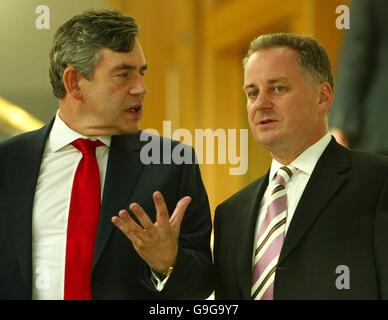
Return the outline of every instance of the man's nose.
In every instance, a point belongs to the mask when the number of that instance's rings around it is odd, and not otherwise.
[[[253,107],[256,109],[260,110],[261,109],[267,109],[272,107],[273,105],[272,101],[268,95],[269,94],[263,93],[265,92],[260,92],[259,96],[257,98],[253,103]]]
[[[136,80],[136,81],[132,87],[131,85],[130,92],[128,92],[132,95],[139,95],[143,96],[147,94],[148,90],[143,77],[139,75]]]

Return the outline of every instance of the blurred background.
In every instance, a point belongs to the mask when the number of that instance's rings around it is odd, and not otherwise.
[[[189,129],[193,134],[195,129],[248,129],[244,95],[242,91],[243,73],[241,62],[251,40],[261,34],[271,32],[295,32],[313,36],[327,48],[336,75],[339,54],[344,31],[336,29],[336,6],[350,4],[347,0],[159,0],[0,0],[0,140],[41,126],[55,115],[58,104],[51,91],[48,74],[48,56],[53,35],[59,25],[74,15],[91,8],[115,8],[127,15],[133,16],[141,26],[140,38],[149,68],[145,77],[149,92],[146,98],[142,128],[153,128],[163,133],[163,121],[172,120],[172,129],[183,128]],[[216,205],[247,184],[265,173],[270,164],[270,156],[254,140],[249,133],[249,166],[245,175],[229,175],[230,164],[201,164],[202,173],[213,211]],[[36,29],[35,22],[39,14],[34,11],[40,5],[46,5],[50,11],[50,29]]]

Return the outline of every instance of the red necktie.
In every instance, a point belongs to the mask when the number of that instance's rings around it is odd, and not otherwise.
[[[69,213],[67,231],[64,295],[64,300],[87,300],[91,299],[91,275],[94,251],[100,208],[100,180],[98,164],[95,153],[96,147],[104,145],[99,140],[95,141],[83,139],[78,139],[71,144],[80,151],[83,156],[77,168],[73,183]]]

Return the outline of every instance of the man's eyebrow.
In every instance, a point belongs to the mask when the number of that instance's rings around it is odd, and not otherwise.
[[[267,82],[271,84],[277,83],[280,82],[289,82],[289,81],[286,77],[280,76],[279,77],[271,79],[270,78]]]
[[[137,68],[136,66],[124,63],[113,68],[112,71],[113,72],[121,70],[136,70]],[[144,71],[148,69],[148,65],[146,64],[142,66],[141,66],[139,70],[144,72]]]
[[[256,87],[256,85],[252,84],[246,84],[248,85],[243,85],[242,88],[244,90],[251,89],[255,89]]]
[[[266,81],[269,84],[284,83],[288,83],[289,81],[286,77],[280,76],[279,77],[273,78],[270,79]],[[243,85],[242,88],[244,90],[251,89],[255,89],[258,87],[254,84],[246,84],[248,85]]]

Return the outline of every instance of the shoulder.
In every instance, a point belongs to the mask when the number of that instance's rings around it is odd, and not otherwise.
[[[380,155],[348,149],[341,146],[334,142],[332,142],[328,147],[327,153],[326,150],[318,162],[314,170],[318,176],[322,177],[322,173],[319,175],[320,172],[334,173],[341,176],[347,180],[353,187],[357,188],[362,185],[365,191],[377,190],[384,186],[388,180],[388,157]],[[314,182],[319,184],[319,180]]]
[[[181,145],[182,147],[192,149],[192,147],[186,144],[179,142],[181,141],[174,140],[170,138],[158,135],[152,133],[147,131],[140,131],[137,135],[142,145],[144,145],[151,142],[157,143],[163,145],[170,145],[174,147],[178,145]]]
[[[10,156],[16,152],[21,148],[24,150],[33,150],[37,148],[42,149],[44,146],[51,130],[52,126],[54,122],[54,117],[52,120],[39,129],[19,134],[12,137],[6,140],[0,141],[0,155],[2,158],[6,156]]]
[[[133,150],[137,150],[145,148],[146,151],[153,148],[161,151],[159,152],[172,152],[174,148],[178,146],[182,149],[189,150],[193,150],[192,147],[179,141],[173,140],[173,139],[155,134],[148,131],[140,131],[134,134],[122,135],[117,135],[112,137],[112,140],[116,146],[116,144],[122,147],[128,147]]]
[[[150,157],[150,161],[154,163],[169,164],[174,164],[178,165],[185,164],[197,164],[198,162],[195,152],[192,146],[186,144],[179,141],[174,140],[170,138],[157,135],[147,132],[142,131],[139,134],[141,153],[141,157]]]
[[[264,182],[266,176],[264,176],[252,182],[231,196],[220,204],[218,206],[216,210],[218,211],[222,211],[226,210],[227,211],[230,209],[234,209],[241,206],[241,204],[248,200],[250,200],[257,195],[260,184]]]
[[[12,154],[15,150],[17,150],[23,145],[28,142],[35,137],[38,131],[38,130],[34,131],[33,131],[20,134],[7,139],[2,141],[0,141],[0,154],[1,156],[8,155]]]
[[[387,171],[388,169],[388,157],[382,155],[363,152],[360,151],[348,150],[348,152],[352,165],[359,170],[367,171],[370,170],[383,170]]]
[[[349,168],[352,170],[360,171],[361,172],[382,169],[388,169],[388,157],[382,155],[359,151],[349,149],[344,147],[336,142],[334,137],[322,155],[318,162],[317,167],[320,163],[325,165],[318,168],[322,169],[333,168],[337,170],[339,168],[345,170]]]

